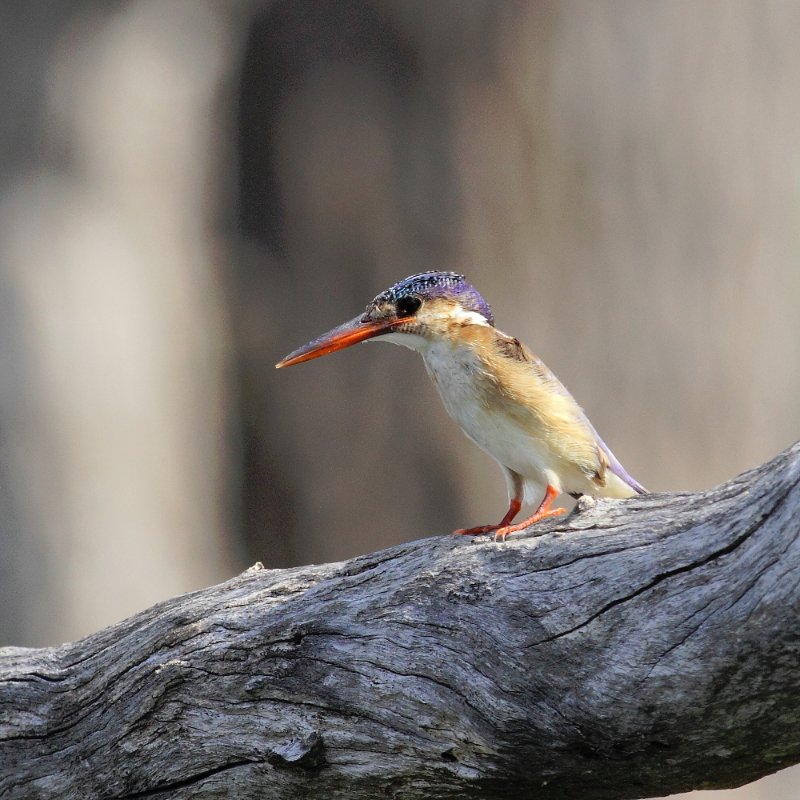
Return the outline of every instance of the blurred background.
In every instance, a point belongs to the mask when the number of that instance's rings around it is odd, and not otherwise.
[[[557,1],[435,0],[31,0],[0,5],[0,606],[0,644],[45,645],[78,638],[164,598],[227,578],[258,559],[272,567],[334,560],[501,517],[507,505],[501,471],[448,420],[417,356],[394,346],[371,345],[277,374],[272,365],[285,353],[358,312],[375,294],[406,275],[429,268],[462,270],[492,304],[499,327],[527,342],[567,384],[626,467],[651,490],[700,490],[774,456],[800,437],[800,3],[767,0]],[[719,799],[797,798],[800,772],[790,770]]]

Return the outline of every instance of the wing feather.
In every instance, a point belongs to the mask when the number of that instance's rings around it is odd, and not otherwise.
[[[559,380],[535,354],[517,339],[494,330],[495,356],[503,362],[496,374],[506,374],[508,379],[498,382],[496,390],[511,395],[514,405],[538,415],[551,446],[564,451],[564,456],[575,463],[578,468],[600,488],[606,485],[606,473],[608,469],[636,493],[642,493],[646,491],[624,468],[597,432],[582,409]]]

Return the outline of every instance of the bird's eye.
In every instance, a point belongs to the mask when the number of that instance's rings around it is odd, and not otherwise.
[[[396,311],[399,317],[409,316],[415,313],[421,306],[421,301],[419,298],[412,295],[406,295],[398,299],[396,303]]]

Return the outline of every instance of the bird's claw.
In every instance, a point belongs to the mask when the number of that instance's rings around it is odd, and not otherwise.
[[[453,532],[453,535],[480,535],[490,533],[494,534],[493,541],[498,542],[504,542],[509,534],[514,533],[529,527],[543,519],[563,515],[567,513],[567,509],[561,507],[557,508],[542,510],[522,522],[512,525],[487,525],[464,529],[458,529]]]

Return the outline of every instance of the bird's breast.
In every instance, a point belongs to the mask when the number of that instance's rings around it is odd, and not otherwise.
[[[551,458],[535,417],[527,414],[504,395],[498,388],[497,376],[490,375],[480,358],[467,348],[454,347],[444,343],[431,345],[422,355],[427,369],[441,397],[446,410],[458,423],[469,438],[501,464],[526,477],[537,478],[549,468]]]

